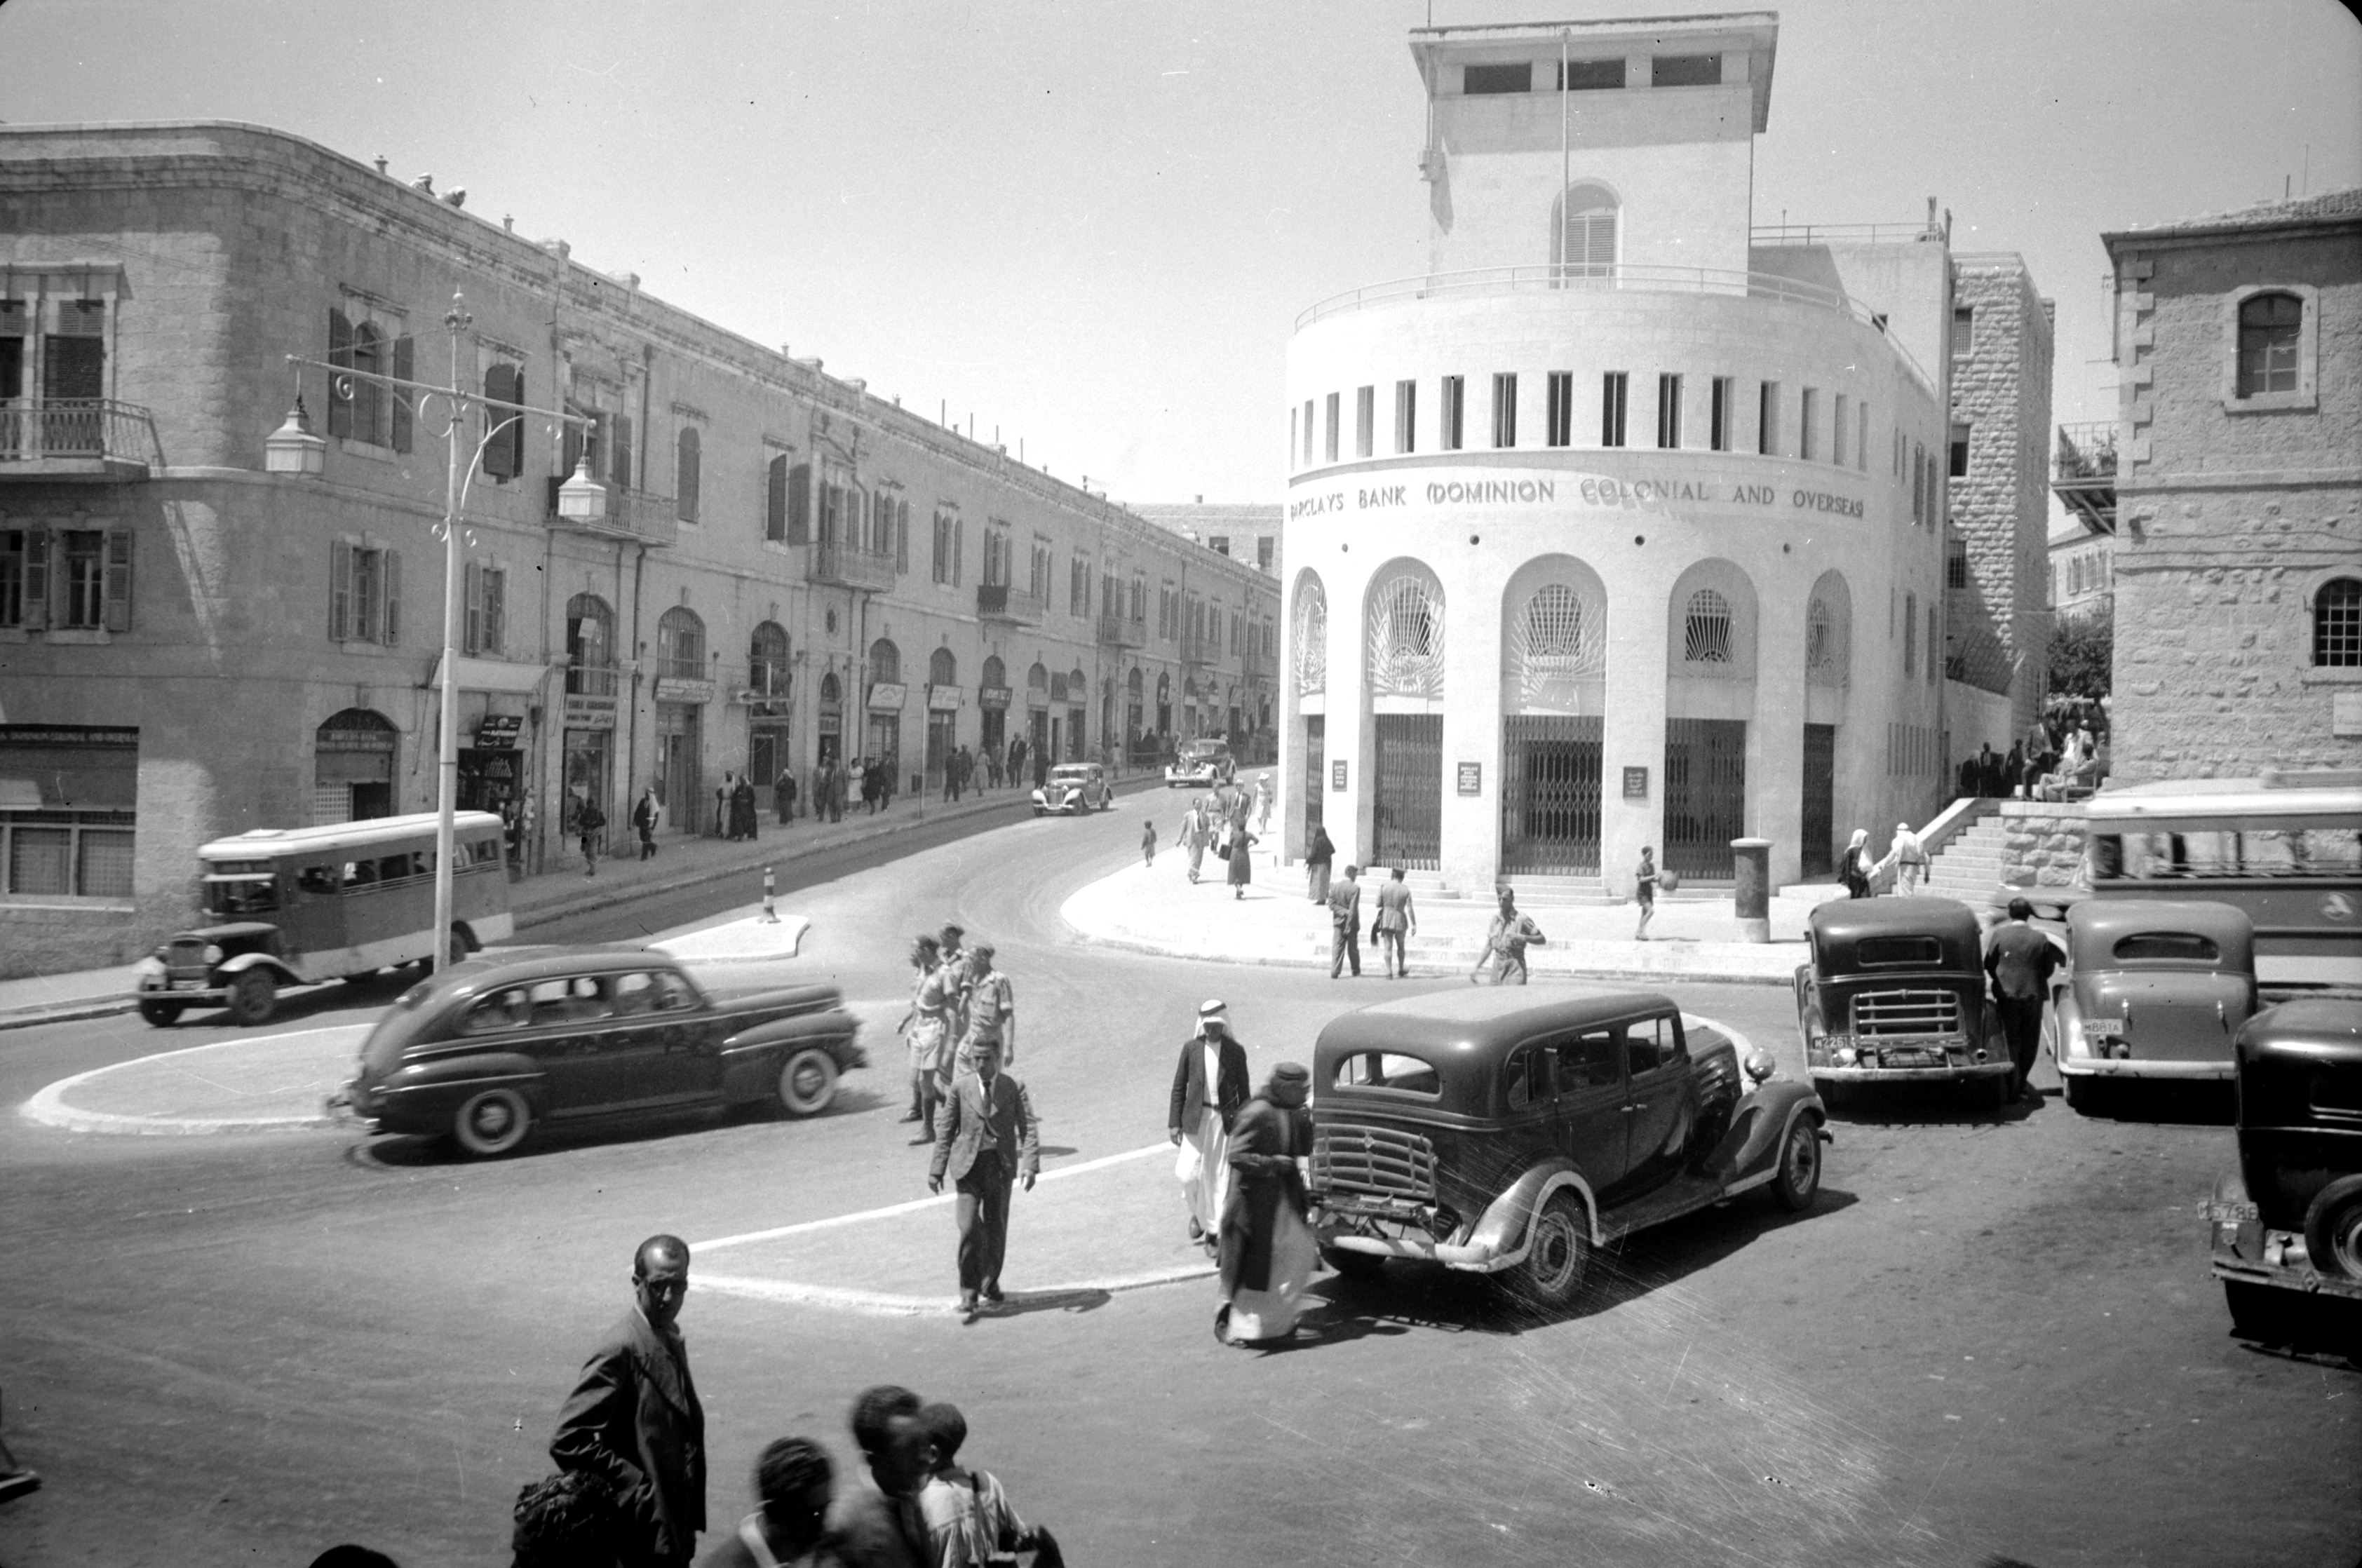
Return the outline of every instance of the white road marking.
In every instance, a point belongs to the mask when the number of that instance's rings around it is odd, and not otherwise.
[[[311,1036],[343,1035],[356,1043],[373,1026],[368,1022],[294,1031],[269,1036],[236,1038],[132,1059],[83,1072],[48,1085],[19,1107],[20,1114],[32,1121],[72,1132],[168,1135],[312,1130],[336,1126],[335,1118],[326,1115],[193,1117],[143,1116],[84,1110],[67,1104],[65,1096],[77,1086],[119,1072],[170,1063],[163,1070],[208,1081],[173,1059],[225,1050],[249,1050]]]
[[[875,1220],[885,1219],[954,1203],[956,1195],[949,1192],[866,1210],[690,1243],[693,1254],[722,1248],[748,1244]],[[1076,1176],[1172,1150],[1170,1141],[1043,1172],[1037,1181],[1045,1182]]]

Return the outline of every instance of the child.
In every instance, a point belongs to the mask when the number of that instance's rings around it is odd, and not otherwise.
[[[926,1476],[918,1498],[929,1538],[929,1558],[937,1562],[983,1563],[1019,1550],[1034,1550],[1037,1564],[1063,1564],[1063,1556],[1047,1531],[1029,1529],[1015,1512],[999,1483],[988,1473],[962,1469],[955,1461],[968,1430],[961,1412],[953,1405],[939,1403],[922,1408],[916,1419],[925,1436]]]
[[[1144,818],[1142,845],[1144,865],[1152,867],[1156,850],[1156,833],[1152,819]]]

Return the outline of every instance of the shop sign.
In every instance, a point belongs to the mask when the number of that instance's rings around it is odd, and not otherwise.
[[[979,688],[979,706],[988,710],[1005,710],[1010,706],[1013,690],[1007,687],[987,687]]]
[[[870,712],[899,712],[903,708],[908,688],[903,682],[873,682],[869,689],[866,706]]]
[[[1045,687],[1028,687],[1028,708],[1034,710],[1046,710],[1050,701],[1049,692]]]
[[[616,726],[616,709],[614,699],[570,695],[566,698],[563,714],[563,726],[568,729],[613,731]]]
[[[657,701],[698,704],[712,701],[716,690],[713,680],[667,676],[658,678],[655,684],[654,696]]]
[[[1330,788],[1332,791],[1342,792],[1348,790],[1348,763],[1344,760],[1341,759],[1331,762],[1331,774]]]
[[[1649,768],[1645,767],[1628,767],[1622,769],[1622,795],[1625,800],[1646,801],[1649,797]]]
[[[1463,761],[1457,764],[1457,793],[1461,796],[1477,796],[1481,794],[1482,763]]]
[[[927,708],[930,712],[958,712],[964,707],[964,689],[954,686],[941,686],[930,685],[927,689]]]
[[[508,714],[488,714],[480,719],[475,734],[475,747],[480,750],[513,750],[517,746],[522,723],[522,716]]]

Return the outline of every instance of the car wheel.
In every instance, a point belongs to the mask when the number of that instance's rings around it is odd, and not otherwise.
[[[176,1023],[182,1010],[182,1003],[142,999],[137,1005],[139,1015],[147,1023],[156,1027],[170,1027]]]
[[[1809,1208],[1816,1197],[1822,1172],[1821,1150],[1817,1125],[1809,1115],[1797,1115],[1783,1143],[1772,1191],[1778,1207],[1789,1212],[1800,1212]]]
[[[778,1077],[778,1094],[780,1104],[789,1116],[805,1117],[820,1113],[833,1100],[840,1073],[835,1060],[823,1049],[807,1048],[792,1053],[783,1064]]]
[[[2315,1198],[2306,1212],[2304,1228],[2308,1254],[2314,1267],[2323,1274],[2362,1280],[2362,1176],[2347,1176],[2329,1184]]]
[[[230,986],[227,1007],[231,1019],[240,1026],[252,1027],[267,1021],[275,1009],[276,985],[274,977],[269,970],[258,967],[245,971]]]
[[[1381,1277],[1385,1259],[1369,1253],[1338,1249],[1324,1248],[1319,1252],[1322,1264],[1340,1275],[1359,1281],[1369,1281]]]
[[[453,1139],[466,1154],[479,1157],[493,1157],[511,1153],[522,1143],[532,1127],[532,1112],[523,1095],[513,1088],[487,1089],[470,1097],[460,1106],[454,1119]]]
[[[1511,1288],[1522,1301],[1539,1309],[1556,1309],[1570,1304],[1581,1290],[1590,1254],[1589,1229],[1581,1201],[1562,1190],[1550,1197],[1534,1219],[1526,1256],[1510,1273]]]

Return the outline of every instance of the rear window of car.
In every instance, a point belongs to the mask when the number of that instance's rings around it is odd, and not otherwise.
[[[1857,963],[1865,967],[1922,966],[1934,966],[1942,962],[1942,944],[1937,937],[1926,935],[1889,935],[1862,938],[1857,944]]]
[[[1440,1093],[1440,1073],[1432,1064],[1408,1054],[1374,1051],[1350,1054],[1339,1059],[1331,1079],[1335,1087],[1385,1090],[1436,1099]]]
[[[2166,960],[2190,962],[2217,962],[2221,957],[2219,946],[2213,940],[2195,933],[2173,932],[2137,933],[2118,939],[2112,953],[2117,960]]]

